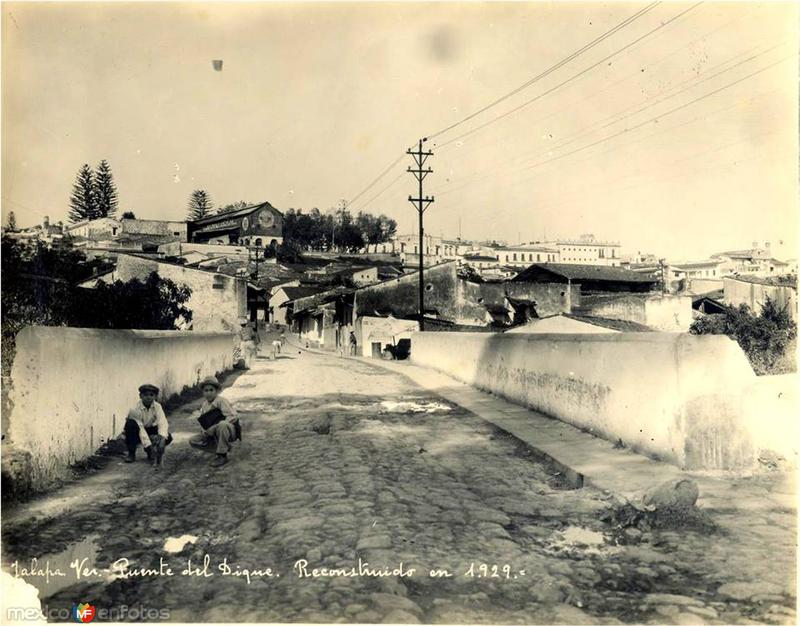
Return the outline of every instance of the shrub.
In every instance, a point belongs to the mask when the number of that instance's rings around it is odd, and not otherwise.
[[[796,342],[796,326],[786,310],[778,307],[771,299],[767,299],[758,316],[745,304],[728,308],[724,314],[704,316],[695,321],[690,328],[691,334],[723,334],[736,340],[748,358],[755,372],[760,375],[785,373],[795,371],[794,347]]]

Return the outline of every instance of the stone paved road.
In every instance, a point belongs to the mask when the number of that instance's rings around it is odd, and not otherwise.
[[[690,526],[648,531],[616,529],[600,519],[611,498],[593,489],[569,490],[553,471],[534,461],[525,447],[469,413],[419,389],[404,378],[361,362],[305,352],[284,355],[276,361],[262,359],[223,393],[237,405],[245,424],[245,438],[223,470],[208,469],[210,455],[190,449],[186,442],[195,429],[188,417],[196,402],[169,416],[177,437],[161,474],[143,464],[115,467],[114,498],[95,501],[87,489],[86,506],[47,518],[18,515],[4,527],[4,563],[51,555],[53,563],[84,554],[100,569],[125,556],[133,568],[159,568],[161,559],[173,568],[173,576],[90,577],[57,579],[42,593],[51,608],[86,600],[99,607],[142,606],[169,609],[169,620],[191,621],[419,622],[436,623],[794,623],[794,520],[790,511],[761,510],[745,521],[720,508]],[[374,569],[401,567],[412,576],[313,577],[313,568],[353,568],[360,559]],[[188,560],[200,567],[208,554],[211,576],[182,576]],[[186,535],[197,538],[177,553],[165,552],[165,541]],[[224,575],[217,567],[225,558],[232,574],[245,568],[263,570],[251,577]],[[433,568],[450,571],[451,577],[430,577]],[[309,562],[303,570],[293,567],[299,559]]]

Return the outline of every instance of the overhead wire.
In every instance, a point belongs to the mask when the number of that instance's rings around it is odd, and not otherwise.
[[[661,1],[653,2],[585,45],[511,91],[503,95],[492,102],[457,121],[437,131],[426,136],[430,140],[463,124],[520,92],[568,63],[597,45],[659,5]]]
[[[453,138],[437,146],[438,149],[456,142],[497,122],[519,111],[562,87],[590,71],[605,62],[623,52],[639,42],[650,36],[654,33],[670,24],[704,3],[701,1],[692,5],[666,21],[662,22],[657,26],[646,33],[607,56],[555,86],[492,119]]]
[[[550,74],[600,43],[660,4],[661,0],[649,4],[581,48],[511,91],[505,94],[488,105],[458,121],[428,136],[429,139],[440,135],[460,125],[511,97]],[[351,198],[348,204],[352,204],[367,192],[394,168],[405,157],[405,151],[395,159],[376,177],[364,188]]]
[[[554,150],[558,150],[584,137],[626,120],[646,110],[654,107],[740,66],[774,50],[786,43],[780,42],[758,53],[752,55],[725,69],[708,76],[701,74],[702,78],[695,77],[682,82],[662,93],[669,94],[652,102],[648,101],[642,106],[637,104],[617,112],[590,125],[543,152],[539,152],[537,156],[551,155]],[[450,185],[462,183],[473,184],[487,178],[503,168],[507,165],[518,161],[533,153],[527,152],[499,164],[495,164],[491,169],[481,174],[477,172],[446,184]],[[747,54],[761,47],[759,45],[752,48],[710,68],[709,72],[729,64],[743,54]],[[630,109],[639,106],[637,110],[629,113]],[[448,193],[447,187],[440,193]]]

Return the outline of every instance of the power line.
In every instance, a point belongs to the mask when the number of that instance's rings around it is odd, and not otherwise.
[[[734,81],[665,112],[652,117],[634,126],[622,130],[614,134],[591,143],[566,153],[538,163],[533,164],[525,168],[525,170],[534,168],[567,157],[605,142],[631,131],[636,130],[652,122],[665,117],[712,96],[768,70],[791,58],[791,56],[787,56],[760,69]]]
[[[603,184],[595,185],[591,183],[582,185],[582,190],[574,190],[566,192],[567,199],[561,199],[560,201],[539,207],[542,211],[571,203],[581,196],[587,186],[591,186],[593,195],[599,188],[606,193],[612,191],[622,191],[640,186],[648,181],[635,183],[620,187],[614,184],[627,180],[634,180],[655,171],[659,173],[658,182],[697,172],[693,170],[687,173],[680,173],[665,177],[661,176],[664,170],[680,163],[704,156],[721,152],[739,144],[748,143],[750,139],[744,138],[711,149],[693,153],[675,160],[657,165],[641,171],[637,171],[633,176],[625,175],[610,181],[603,181]],[[763,134],[762,137],[774,134],[778,131],[774,129]],[[750,100],[755,101],[757,97]]]
[[[536,101],[546,96],[612,58],[624,51],[693,10],[704,3],[702,1],[696,3],[658,26],[621,48],[555,86],[496,117],[438,146],[440,149],[461,139],[485,128],[526,107]]]
[[[403,152],[370,183],[356,195],[352,197],[347,204],[351,205],[359,198],[370,189],[406,156],[406,152]]]
[[[705,77],[691,85],[651,103],[641,107],[635,111],[620,118],[609,122],[599,127],[577,135],[562,144],[555,146],[555,149],[559,149],[574,142],[584,136],[607,128],[652,107],[656,106],[707,81],[712,80],[725,73],[768,53],[785,44],[787,42],[782,42],[739,61],[730,67]],[[601,124],[617,116],[621,113],[625,113],[634,107],[630,107],[621,112],[605,118],[599,122]],[[723,65],[726,65],[741,55],[710,68],[713,70]],[[675,86],[671,91],[686,84],[689,81],[685,81]]]
[[[591,125],[556,145],[551,147],[543,153],[540,153],[536,156],[543,156],[573,143],[579,139],[625,120],[675,97],[723,74],[758,57],[768,53],[785,44],[784,41],[736,63],[732,66],[708,76],[704,76],[698,81],[691,79],[682,82],[665,92],[670,94],[642,106],[632,113],[628,113],[635,105],[613,114]],[[477,177],[470,176],[451,182],[450,185],[465,181],[471,184],[492,175],[498,169],[496,168]],[[709,72],[729,64],[743,54],[747,54],[761,46],[756,46],[749,50],[712,67]],[[526,154],[522,154],[501,164],[506,165],[520,160]],[[693,83],[680,90],[686,83]],[[603,124],[612,118],[613,121]],[[450,193],[446,189],[443,193]]]
[[[575,154],[615,138],[679,111],[698,102],[715,95],[727,89],[766,71],[792,58],[792,56],[787,56],[764,67],[714,90],[665,112],[652,117],[634,126],[625,129],[607,137],[598,140],[564,154],[531,165],[518,171],[523,171],[535,168]],[[519,184],[530,180],[534,177],[529,177],[515,181],[510,184]],[[613,152],[613,149],[608,152]]]
[[[429,139],[437,136],[462,124],[519,92],[538,81],[593,47],[600,43],[660,4],[660,0],[642,9],[591,42],[520,86],[479,110],[457,122],[428,136]],[[382,179],[394,167],[407,155],[404,151],[393,161],[374,179],[363,189],[350,199],[349,205],[353,203]]]
[[[592,41],[521,85],[485,106],[461,119],[429,135],[427,139],[432,139],[461,125],[525,89],[536,82],[550,74],[600,43],[660,4],[660,0],[652,3],[621,22]]]
[[[655,68],[685,49],[701,41],[706,42],[711,37],[731,24],[741,21],[746,17],[750,17],[756,13],[760,7],[746,11],[696,38],[674,49],[670,53],[647,65],[649,69]],[[625,82],[632,78],[642,76],[638,70],[610,84],[605,84],[600,90],[593,93],[589,97],[606,92],[620,84]],[[560,114],[571,106],[586,101],[586,96],[582,95],[579,99],[573,101],[565,107],[560,107],[548,115],[532,123],[540,124]],[[504,135],[501,139],[489,139],[493,146],[509,138],[518,136],[518,130]],[[455,159],[462,159],[472,153],[463,151]],[[486,146],[490,142],[484,142],[481,146]],[[439,150],[447,150],[446,147]],[[664,35],[662,31],[659,35]]]
[[[375,200],[379,197],[400,180],[407,172],[402,170],[388,185],[383,188],[376,194],[371,197],[366,201],[360,205],[359,210],[364,208],[368,206]]]

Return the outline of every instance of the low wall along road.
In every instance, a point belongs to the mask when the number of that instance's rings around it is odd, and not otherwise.
[[[632,333],[585,335],[454,333],[423,332],[412,335],[411,359],[417,364],[435,368],[475,386],[574,425],[615,442],[620,439],[630,448],[687,469],[733,469],[752,466],[757,458],[744,399],[757,379],[739,345],[726,337],[663,333]]]
[[[160,401],[197,384],[203,377],[228,370],[232,367],[234,341],[233,334],[173,331],[103,330],[56,327],[30,327],[22,330],[16,340],[17,351],[12,370],[13,389],[9,395],[13,406],[7,425],[7,437],[17,450],[29,452],[31,456],[32,487],[36,489],[57,476],[69,465],[92,454],[105,442],[121,433],[128,411],[138,400],[138,386],[148,381],[161,389]]]

